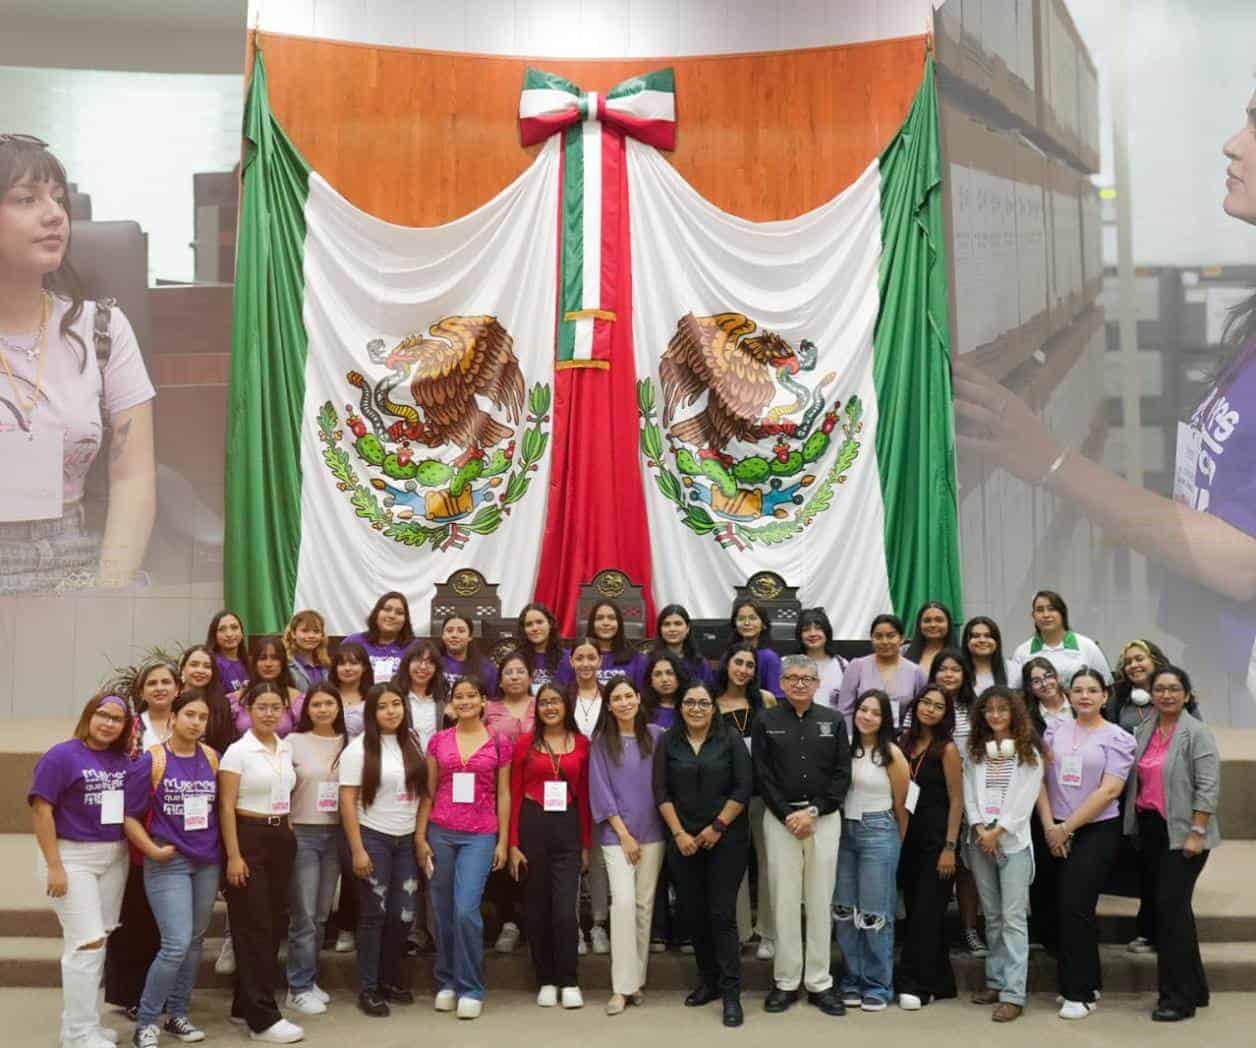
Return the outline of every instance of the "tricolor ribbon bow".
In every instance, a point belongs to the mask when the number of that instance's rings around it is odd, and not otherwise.
[[[557,366],[606,368],[610,358],[611,324],[616,318],[616,297],[622,284],[619,275],[627,260],[627,231],[621,222],[626,194],[623,138],[628,135],[656,148],[672,150],[675,145],[675,95],[673,70],[669,68],[626,80],[604,95],[580,90],[576,85],[556,75],[528,67],[520,102],[521,139],[526,147],[561,131],[564,135],[561,184],[560,305]]]

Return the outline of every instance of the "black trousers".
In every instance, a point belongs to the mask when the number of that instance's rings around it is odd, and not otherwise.
[[[1095,991],[1102,988],[1096,915],[1097,900],[1121,846],[1121,822],[1119,817],[1089,824],[1074,833],[1067,859],[1053,859],[1058,873],[1058,893],[1057,904],[1059,940],[1057,960],[1057,976],[1060,995],[1070,1001],[1093,1003]]]
[[[1159,1006],[1191,1013],[1198,1007],[1208,1005],[1210,994],[1200,953],[1192,900],[1195,884],[1210,854],[1206,849],[1193,857],[1185,855],[1183,850],[1170,850],[1166,823],[1159,813],[1140,811],[1138,815],[1139,838],[1142,848],[1144,878],[1154,902],[1157,929],[1159,933],[1157,964]]]
[[[347,840],[342,830],[338,841],[340,864],[340,886],[337,908],[328,924],[328,937],[334,939],[337,933],[344,931],[356,933],[360,909],[357,878],[353,871],[352,857]]]
[[[736,920],[736,901],[739,888],[747,868],[751,844],[748,821],[744,816],[738,818],[718,844],[710,850],[698,849],[693,856],[682,856],[673,838],[667,843],[666,860],[677,896],[677,909],[682,925],[692,942],[700,978],[708,986],[716,987],[726,998],[739,996],[741,986],[740,944]]]
[[[1031,821],[1031,837],[1035,863],[1035,875],[1030,887],[1029,940],[1042,945],[1054,957],[1058,952],[1058,865],[1047,845],[1040,821],[1035,814]]]
[[[669,897],[671,878],[667,864],[665,860],[660,866],[658,879],[656,885],[655,901],[652,913],[651,940],[656,940],[671,944],[676,941],[676,923]]]
[[[160,948],[160,933],[148,902],[144,884],[143,867],[130,862],[120,914],[120,925],[108,938],[106,946],[105,983],[105,1002],[120,1008],[138,1007],[144,986],[148,969]]]
[[[500,933],[502,926],[507,922],[514,923],[522,929],[524,925],[524,888],[522,882],[517,882],[511,877],[508,869],[504,868],[490,873],[484,892],[484,901],[492,906],[494,912],[496,933]]]
[[[237,815],[237,830],[241,854],[250,872],[243,887],[228,884],[225,891],[237,965],[235,976],[231,1016],[245,1019],[251,1032],[261,1032],[283,1018],[274,999],[278,979],[278,950],[288,931],[289,890],[296,847],[295,838],[286,820],[276,826]]]
[[[578,913],[581,857],[581,831],[578,810],[571,805],[566,812],[547,812],[533,800],[524,798],[519,821],[519,847],[528,861],[524,892],[524,918],[529,946],[538,985],[577,986]]]
[[[955,878],[939,878],[936,867],[942,849],[918,846],[909,835],[901,850],[898,869],[898,884],[902,891],[907,915],[901,951],[895,977],[895,987],[898,992],[918,996],[924,1001],[955,998],[957,990],[944,928],[944,920]]]

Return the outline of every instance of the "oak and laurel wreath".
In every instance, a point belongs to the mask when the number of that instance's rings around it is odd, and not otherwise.
[[[383,505],[374,491],[361,481],[354,469],[349,453],[339,444],[343,437],[338,412],[329,399],[320,409],[317,420],[321,440],[325,445],[322,456],[337,482],[338,490],[349,492],[356,516],[369,522],[372,528],[387,537],[408,546],[418,548],[430,542],[435,549],[449,538],[453,524],[429,526],[414,520],[397,521]],[[457,525],[461,531],[485,536],[496,531],[512,506],[523,498],[530,486],[531,477],[544,453],[549,439],[543,428],[551,405],[551,391],[549,385],[536,383],[529,392],[527,426],[522,438],[519,462],[507,477],[503,491],[497,502],[480,508],[469,522]]]
[[[862,404],[857,396],[853,396],[846,402],[841,430],[844,436],[832,466],[792,520],[773,521],[758,527],[736,524],[733,531],[746,542],[755,541],[770,545],[786,542],[831,506],[835,485],[842,482],[856,459],[861,445],[856,436],[862,429]],[[667,465],[663,457],[663,434],[656,420],[656,394],[654,382],[649,378],[637,382],[638,406],[642,421],[640,448],[655,475],[656,484],[663,495],[677,507],[684,525],[699,535],[709,534],[723,527],[702,505],[685,501],[683,482]]]

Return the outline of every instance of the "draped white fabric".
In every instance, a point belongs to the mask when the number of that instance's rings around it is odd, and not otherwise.
[[[309,337],[301,446],[302,534],[294,606],[323,609],[330,634],[345,634],[365,627],[361,617],[381,592],[396,588],[409,597],[417,630],[426,623],[434,586],[461,568],[472,567],[496,584],[507,615],[531,599],[540,553],[549,481],[552,408],[541,428],[550,439],[534,470],[523,470],[531,484],[492,533],[463,535],[464,546],[409,545],[384,535],[359,515],[325,459],[329,444],[316,419],[329,402],[338,414],[337,429],[358,483],[368,487],[371,474],[357,453],[347,420],[352,407],[367,422],[372,405],[360,406],[361,391],[346,380],[352,371],[375,383],[390,374],[383,355],[411,335],[424,335],[441,317],[493,315],[513,338],[513,348],[528,394],[539,383],[553,390],[559,136],[554,136],[516,181],[476,211],[440,227],[404,228],[376,219],[350,204],[316,174],[310,175],[306,219],[304,320]],[[513,472],[468,487],[477,507],[495,505]],[[435,458],[456,471],[460,449],[455,445],[431,448],[416,440],[411,451],[415,460]],[[515,443],[522,444],[528,421],[527,394],[523,414],[513,426]],[[476,404],[501,423],[506,417],[481,394]],[[413,405],[405,381],[390,392],[395,401]],[[392,512],[386,499],[393,490],[379,488],[375,512]],[[373,360],[366,346],[382,339]],[[421,498],[413,503],[417,519],[421,519]]]
[[[877,407],[872,371],[881,224],[879,171],[875,160],[853,185],[819,208],[792,220],[754,223],[726,214],[701,197],[656,150],[629,140],[628,156],[637,377],[654,382],[656,423],[662,439],[662,471],[642,454],[656,605],[679,600],[696,617],[727,617],[733,588],[757,571],[775,571],[799,590],[804,606],[825,606],[838,636],[864,636],[872,616],[890,606],[885,556],[883,508],[874,441]],[[767,435],[756,441],[733,438],[716,451],[724,453],[724,493],[710,479],[721,472],[712,462],[707,473],[682,470],[676,451],[687,450],[702,467],[701,445],[670,438],[663,420],[664,390],[659,368],[683,315],[702,317],[731,312],[741,314],[800,350],[804,339],[815,345],[816,363],[786,377],[756,416],[762,420],[778,407],[775,421],[804,422],[807,414],[798,386],[813,394],[822,386],[826,411],[858,394],[863,410],[858,452],[847,469],[834,471],[846,416],[837,418],[825,451],[802,467],[753,484],[740,481],[731,501],[727,478],[734,464],[758,456],[775,469],[777,436]],[[695,403],[677,408],[672,425],[701,411],[712,396],[705,381]],[[699,535],[683,522],[691,506],[715,528]],[[661,471],[683,484],[678,501],[659,488]],[[795,489],[799,501],[774,504],[783,489]],[[785,438],[786,453],[801,450],[801,441]],[[827,509],[811,501],[827,490]],[[763,364],[758,371],[772,378],[774,369]]]

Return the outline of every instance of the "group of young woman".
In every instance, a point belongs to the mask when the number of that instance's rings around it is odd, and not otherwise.
[[[223,610],[176,665],[148,662],[126,688],[109,687],[87,702],[73,735],[38,762],[30,794],[45,886],[62,923],[63,1044],[87,1048],[113,1043],[97,1012],[97,991],[135,1017],[134,1048],[156,1048],[162,1030],[187,1043],[203,1040],[188,1007],[216,895],[226,894],[228,927],[217,969],[235,973],[231,1018],[258,1040],[290,1044],[304,1033],[278,1009],[276,956],[286,939],[287,1009],[306,1016],[328,1010],[317,972],[339,885],[337,949],[356,950],[361,1011],[379,1017],[415,1001],[401,970],[406,952],[435,950],[436,1009],[474,1019],[484,1002],[482,902],[491,902],[503,953],[527,937],[542,1006],[581,1007],[577,956],[611,953],[611,1016],[643,1002],[649,955],[673,946],[694,954],[701,982],[686,1004],[725,997],[725,1023],[740,1025],[740,947],[774,956],[773,909],[750,746],[756,718],[776,702],[781,665],[764,608],[741,601],[730,616],[736,639],[715,668],[698,653],[683,606],[665,606],[647,652],[627,642],[621,610],[609,600],[591,609],[585,638],[565,649],[550,610],[532,603],[519,614],[520,644],[495,663],[474,651],[471,621],[447,617],[434,640],[415,639],[406,597],[393,591],[379,598],[364,629],[330,650],[321,614],[298,611],[282,636],[247,640],[240,617]],[[821,608],[800,614],[795,640],[818,669],[818,700],[845,714],[854,755],[833,902],[846,970],[840,988],[847,1005],[914,1008],[956,994],[942,922],[955,882],[968,944],[983,953],[977,911],[986,914],[987,988],[973,999],[996,1004],[995,1020],[1016,1018],[1024,1004],[1030,904],[1060,961],[1061,1016],[1078,1019],[1092,1010],[1102,988],[1093,920],[1096,900],[1128,837],[1138,839],[1144,911],[1132,950],[1160,949],[1161,993],[1156,1018],[1185,1018],[1208,999],[1190,908],[1191,888],[1217,838],[1217,751],[1212,735],[1197,717],[1188,677],[1145,640],[1126,646],[1117,685],[1069,626],[1063,600],[1048,592],[1034,598],[1035,636],[1008,662],[994,621],[970,619],[956,648],[950,613],[939,603],[922,608],[909,643],[897,618],[879,615],[871,629],[873,653],[848,664],[834,653],[831,624]],[[908,916],[894,963],[896,896],[900,889]],[[586,939],[576,902],[584,886],[591,920]]]

